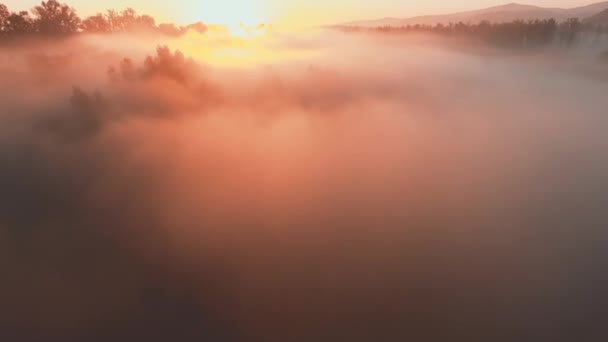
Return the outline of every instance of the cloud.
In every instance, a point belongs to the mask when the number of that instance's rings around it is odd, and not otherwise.
[[[449,46],[427,38],[350,37],[328,33],[288,37],[277,35],[258,42],[268,49],[307,56],[235,68],[211,63],[195,51],[180,53],[157,44],[182,45],[182,40],[148,41],[141,38],[81,37],[59,43],[2,47],[3,70],[0,121],[0,266],[6,279],[0,287],[0,336],[12,339],[114,340],[128,338],[153,340],[403,340],[581,339],[601,336],[598,311],[604,302],[605,213],[606,194],[605,81],[596,75],[607,67],[599,62],[544,51],[532,57],[502,54],[477,48]]]

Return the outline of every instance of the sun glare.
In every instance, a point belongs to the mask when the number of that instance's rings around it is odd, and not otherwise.
[[[207,64],[226,67],[245,67],[253,65],[313,57],[311,51],[301,51],[297,49],[282,49],[276,46],[276,39],[273,35],[271,26],[261,25],[250,27],[243,24],[226,26],[211,26],[206,34],[202,34],[192,31],[172,44],[174,48],[178,49],[189,56]]]
[[[230,25],[237,25],[244,22],[247,25],[256,25],[265,22],[264,10],[260,3],[250,0],[224,0],[220,1],[202,0],[198,5],[198,13],[189,14],[197,17],[204,22],[215,24]]]

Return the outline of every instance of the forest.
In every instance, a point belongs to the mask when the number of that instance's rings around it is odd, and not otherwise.
[[[57,37],[68,36],[81,33],[108,33],[141,31],[142,32],[154,32],[172,36],[179,36],[191,29],[203,33],[208,28],[200,22],[185,26],[177,26],[171,23],[165,23],[157,24],[155,19],[149,15],[139,15],[132,7],[121,11],[109,10],[105,13],[101,13],[85,18],[80,18],[75,8],[55,0],[47,0],[42,2],[29,11],[12,11],[5,5],[0,3],[0,36],[3,40],[21,38],[28,36],[46,36]]]
[[[342,32],[355,33],[390,34],[394,35],[423,33],[449,37],[455,37],[471,39],[502,47],[515,48],[528,48],[543,47],[551,45],[570,46],[581,39],[590,40],[590,43],[598,42],[608,31],[608,25],[594,23],[582,21],[577,18],[571,18],[560,23],[554,19],[527,21],[520,20],[502,23],[494,23],[487,21],[482,21],[477,24],[460,22],[456,23],[429,25],[410,25],[399,27],[392,26],[376,27],[338,26],[331,27]]]
[[[207,26],[200,22],[184,26],[178,26],[172,23],[158,23],[152,16],[138,13],[133,8],[127,8],[121,11],[111,10],[84,18],[79,17],[75,8],[56,0],[46,0],[28,11],[12,11],[5,5],[0,3],[0,39],[5,40],[17,39],[29,36],[44,37],[63,37],[83,33],[104,34],[122,32],[148,32],[177,37],[191,30],[203,33],[207,31]],[[484,21],[477,23],[466,23],[462,22],[431,25],[419,25],[372,27],[342,26],[331,26],[331,28],[342,32],[355,33],[388,34],[394,35],[424,33],[442,36],[471,39],[506,48],[527,48],[542,47],[556,44],[568,47],[584,38],[591,44],[603,38],[608,31],[608,25],[594,22],[584,21],[577,18],[571,18],[561,23],[554,19],[527,21],[520,20],[511,22],[499,23]]]

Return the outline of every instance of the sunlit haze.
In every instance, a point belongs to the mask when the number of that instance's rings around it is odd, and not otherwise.
[[[285,27],[304,27],[358,19],[370,19],[384,17],[404,17],[420,15],[445,13],[468,10],[504,4],[509,1],[491,0],[430,0],[424,1],[402,0],[337,0],[333,1],[317,0],[292,0],[288,1],[278,0],[177,0],[171,1],[149,0],[112,0],[104,1],[74,0],[69,3],[77,8],[85,16],[111,8],[133,7],[142,12],[150,13],[159,19],[184,23],[199,21],[213,23],[232,24],[243,22],[252,25],[263,23],[271,23]],[[522,0],[521,3],[549,7],[571,7],[591,4],[593,0]],[[36,0],[4,0],[6,4],[13,8],[29,8],[40,2]]]
[[[604,342],[608,335],[608,2],[570,1],[530,0],[536,7],[490,0],[258,0],[147,1],[0,0],[0,342]]]

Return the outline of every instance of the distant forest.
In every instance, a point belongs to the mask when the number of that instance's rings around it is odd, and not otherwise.
[[[55,0],[48,0],[33,8],[29,11],[12,12],[6,5],[0,3],[0,39],[6,40],[13,38],[28,36],[51,36],[56,37],[67,36],[80,33],[107,33],[140,31],[147,32],[155,32],[172,36],[179,36],[190,30],[205,32],[208,28],[201,22],[190,25],[179,27],[173,24],[157,24],[155,19],[148,15],[139,15],[135,10],[128,8],[122,11],[109,10],[105,13],[100,13],[83,19],[78,16],[74,8]]]
[[[330,27],[343,32],[354,33],[389,34],[429,33],[444,36],[469,38],[504,47],[515,48],[529,48],[556,45],[570,46],[583,39],[591,43],[598,42],[605,37],[608,32],[608,25],[581,21],[577,18],[571,18],[559,23],[555,19],[526,21],[521,20],[503,23],[492,23],[488,21],[484,21],[474,24],[460,22],[456,23],[429,25],[410,25],[399,27],[392,26],[376,27],[336,26]]]
[[[83,33],[92,33],[101,34],[121,32],[152,32],[170,36],[180,36],[190,30],[194,30],[203,33],[207,31],[207,26],[200,22],[185,26],[179,26],[169,23],[157,24],[155,19],[149,15],[139,15],[132,7],[121,11],[111,10],[81,19],[74,8],[57,0],[46,0],[28,11],[11,12],[6,5],[0,3],[0,40],[8,40],[30,36],[41,37],[60,37]],[[582,21],[577,18],[571,18],[562,22],[553,19],[528,21],[516,21],[504,23],[494,23],[483,21],[475,24],[463,22],[433,25],[409,25],[400,27],[390,26],[378,27],[334,26],[330,28],[349,33],[394,34],[429,33],[444,36],[472,39],[503,47],[514,48],[529,48],[556,45],[570,46],[583,39],[591,44],[607,38],[608,22],[602,23]]]

